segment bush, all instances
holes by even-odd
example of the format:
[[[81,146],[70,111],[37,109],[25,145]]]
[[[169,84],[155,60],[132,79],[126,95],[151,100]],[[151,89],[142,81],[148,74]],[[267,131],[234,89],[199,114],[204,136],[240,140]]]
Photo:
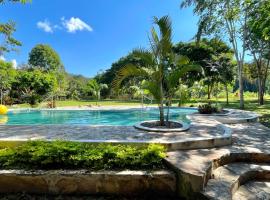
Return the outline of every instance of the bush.
[[[101,144],[94,144],[74,142],[58,141],[53,142],[37,141],[29,142],[14,148],[5,148],[0,150],[0,168],[5,169],[90,169],[94,170],[109,169],[148,169],[163,168],[162,160],[165,156],[165,150],[163,146],[154,144],[138,146],[136,145],[123,145]]]
[[[218,112],[218,110],[214,105],[213,107],[211,103],[209,103],[205,104],[199,105],[198,110],[200,114],[210,114]]]

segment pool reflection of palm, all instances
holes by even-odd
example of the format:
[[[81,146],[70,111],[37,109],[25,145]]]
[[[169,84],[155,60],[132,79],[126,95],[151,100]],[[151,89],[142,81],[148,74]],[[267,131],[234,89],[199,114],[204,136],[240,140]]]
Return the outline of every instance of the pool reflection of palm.
[[[0,116],[0,126],[2,124],[6,124],[8,121],[8,116]]]

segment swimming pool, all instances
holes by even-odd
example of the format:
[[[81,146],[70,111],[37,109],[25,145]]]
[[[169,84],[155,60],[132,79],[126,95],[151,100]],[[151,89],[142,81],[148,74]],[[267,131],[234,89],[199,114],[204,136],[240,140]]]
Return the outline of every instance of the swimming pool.
[[[11,125],[41,125],[56,124],[91,125],[113,125],[117,126],[126,125],[133,125],[141,121],[150,120],[154,120],[159,119],[159,110],[156,108],[149,108],[145,109],[132,109],[110,110],[17,110],[11,111],[5,116],[0,116],[0,124]],[[170,113],[170,119],[178,121],[178,120],[187,121],[186,115],[196,112],[196,109],[186,108],[171,108]]]

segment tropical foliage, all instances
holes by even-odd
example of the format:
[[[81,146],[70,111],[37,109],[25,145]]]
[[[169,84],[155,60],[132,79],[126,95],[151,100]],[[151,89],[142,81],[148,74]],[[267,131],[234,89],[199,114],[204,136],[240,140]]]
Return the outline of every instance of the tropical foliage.
[[[38,141],[28,142],[17,147],[13,148],[6,148],[0,149],[0,169],[31,169],[29,170],[37,169],[86,169],[93,170],[116,169],[150,169],[161,168],[163,167],[162,160],[165,156],[165,148],[161,145],[154,145],[156,144],[138,146],[134,145],[122,145],[100,144],[94,144],[74,142],[58,141],[53,142]]]
[[[87,84],[86,88],[88,92],[92,94],[96,100],[96,106],[99,99],[100,101],[100,96],[101,90],[106,89],[109,87],[105,84],[99,84],[95,79],[91,79]]]
[[[124,66],[118,71],[116,76],[113,82],[116,89],[120,87],[122,82],[129,77],[139,77],[144,79],[143,84],[143,88],[148,90],[151,93],[158,103],[159,108],[160,112],[160,125],[163,126],[165,125],[164,111],[164,104],[166,99],[169,106],[172,98],[176,90],[181,78],[185,75],[190,71],[201,71],[201,68],[199,66],[189,63],[189,59],[185,57],[174,54],[172,50],[173,45],[171,36],[172,36],[171,22],[168,16],[165,16],[159,19],[154,17],[154,24],[158,26],[160,35],[154,27],[151,29],[150,50],[142,49],[137,49],[133,51],[133,55],[143,61],[144,65],[143,66],[139,66],[131,63]]]

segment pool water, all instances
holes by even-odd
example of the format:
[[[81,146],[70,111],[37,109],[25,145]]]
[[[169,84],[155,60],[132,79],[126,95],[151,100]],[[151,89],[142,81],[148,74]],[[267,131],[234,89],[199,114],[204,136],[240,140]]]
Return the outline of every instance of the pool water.
[[[52,124],[91,125],[133,125],[138,122],[148,120],[155,120],[159,119],[159,110],[156,108],[149,108],[145,109],[135,109],[113,110],[29,110],[13,111],[9,112],[7,116],[0,116],[0,124],[11,125],[45,125]],[[196,109],[182,108],[170,108],[170,120],[175,120],[188,121],[186,115],[196,112]]]

